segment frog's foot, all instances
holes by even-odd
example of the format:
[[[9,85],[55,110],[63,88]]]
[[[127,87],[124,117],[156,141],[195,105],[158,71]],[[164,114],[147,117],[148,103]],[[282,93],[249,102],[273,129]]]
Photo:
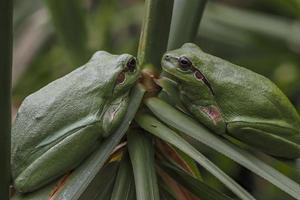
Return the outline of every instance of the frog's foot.
[[[96,148],[99,144],[99,134],[95,126],[88,126],[70,135],[52,147],[46,152],[35,160],[25,169],[15,179],[14,183],[17,190],[22,193],[31,192],[43,186],[69,171],[73,169]]]
[[[188,105],[188,108],[189,110],[196,119],[203,124],[208,128],[212,130],[216,133],[221,135],[226,133],[226,125],[224,120],[218,107],[214,105],[201,106],[197,105]]]
[[[227,133],[233,137],[243,142],[244,143],[257,148],[268,154],[278,157],[290,159],[295,159],[300,157],[300,145],[296,143],[298,142],[293,140],[294,137],[298,137],[296,132],[292,133],[292,130],[288,128],[276,127],[276,125],[268,124],[245,122],[232,122],[227,124]]]

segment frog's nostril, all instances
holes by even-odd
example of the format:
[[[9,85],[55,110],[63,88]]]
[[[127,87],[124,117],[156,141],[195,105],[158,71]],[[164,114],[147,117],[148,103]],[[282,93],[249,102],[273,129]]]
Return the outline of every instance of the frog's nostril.
[[[164,56],[164,60],[169,61],[170,61],[171,56],[167,54]]]

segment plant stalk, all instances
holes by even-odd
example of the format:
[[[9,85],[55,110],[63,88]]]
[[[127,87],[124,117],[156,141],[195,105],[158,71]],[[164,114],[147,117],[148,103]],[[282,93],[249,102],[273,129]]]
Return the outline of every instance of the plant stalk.
[[[0,51],[0,131],[1,129],[0,136],[0,200],[9,200],[10,171],[10,143],[11,121],[11,77],[12,55],[12,17],[13,1],[9,0],[0,0],[0,42],[1,46]]]
[[[173,0],[146,0],[145,2],[146,8],[145,12],[143,25],[140,38],[138,53],[138,58],[141,65],[144,66],[148,64],[152,64],[156,69],[160,70],[160,61],[163,54],[166,50],[168,41],[169,34],[173,7]]]

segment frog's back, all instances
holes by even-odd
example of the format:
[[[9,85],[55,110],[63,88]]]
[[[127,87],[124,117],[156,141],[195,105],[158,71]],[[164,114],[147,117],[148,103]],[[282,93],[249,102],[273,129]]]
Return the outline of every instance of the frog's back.
[[[265,77],[245,68],[233,64],[220,58],[204,53],[201,57],[208,64],[207,67],[203,68],[205,74],[208,74],[208,80],[214,83],[212,87],[216,95],[215,96],[217,102],[222,110],[227,110],[224,114],[226,119],[231,121],[238,120],[244,117],[256,119],[260,118],[266,120],[274,121],[278,120],[278,123],[282,123],[283,125],[290,126],[298,130],[300,129],[300,118],[296,110],[289,100],[275,84]]]
[[[105,79],[99,79],[99,72],[92,67],[83,66],[42,88],[38,91],[26,97],[19,109],[16,119],[12,127],[12,159],[11,157],[13,175],[16,175],[25,167],[46,150],[43,146],[51,145],[51,140],[54,140],[64,135],[64,131],[66,132],[75,127],[69,127],[75,125],[70,122],[79,121],[75,126],[79,126],[85,123],[91,123],[96,113],[91,113],[100,109],[104,99],[99,92],[103,86]],[[57,132],[58,127],[66,127],[61,132]]]

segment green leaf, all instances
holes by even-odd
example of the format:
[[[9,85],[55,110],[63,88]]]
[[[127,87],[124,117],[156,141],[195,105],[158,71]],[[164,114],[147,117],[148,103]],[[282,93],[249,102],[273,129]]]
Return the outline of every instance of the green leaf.
[[[75,170],[76,173],[72,173],[66,182],[64,186],[60,191],[56,199],[65,199],[65,198],[74,200],[78,199],[88,186],[105,163],[111,154],[114,149],[120,141],[129,127],[132,120],[133,119],[142,99],[143,95],[145,91],[141,85],[137,85],[133,90],[130,98],[130,102],[126,113],[124,119],[119,127],[113,135],[108,138],[101,144],[100,148],[95,151],[86,161]]]
[[[197,33],[200,22],[205,6],[207,0],[190,0],[186,1],[180,0],[175,0],[173,11],[171,27],[170,31],[170,35],[168,43],[168,50],[170,50],[178,48],[182,45],[187,42],[192,42],[194,39]],[[183,29],[183,25],[184,23],[184,27]]]
[[[178,198],[171,192],[169,188],[167,188],[167,186],[163,184],[159,184],[160,188],[159,186],[161,197],[161,199],[166,200],[178,200]]]
[[[135,194],[135,187],[134,180],[131,163],[130,162],[128,154],[124,154],[126,155],[123,155],[121,163],[119,167],[118,173],[112,194],[111,200],[134,200],[136,199]]]
[[[82,200],[110,200],[111,195],[113,190],[113,186],[114,184],[119,163],[120,162],[113,162],[109,163],[101,169],[99,173],[95,176],[93,180],[85,191],[81,196],[79,199]]]
[[[128,143],[128,148],[131,161],[133,169],[134,176],[136,189],[136,195],[138,200],[159,200],[159,193],[156,174],[154,164],[154,151],[151,138],[141,132],[136,132],[130,131],[132,132],[127,133]]]
[[[173,0],[163,0],[165,1],[157,0],[145,0],[145,12],[143,25],[141,34],[140,39],[138,53],[138,58],[141,64],[141,65],[152,64],[158,69],[160,68],[160,63],[162,55],[166,50],[167,46],[171,21],[173,4]]]
[[[202,177],[196,162],[193,159],[183,152],[179,150],[177,150],[177,151],[182,158],[188,165],[191,169],[193,174],[197,179],[202,180]]]
[[[290,195],[297,199],[300,199],[300,186],[295,182],[284,175],[275,169],[258,159],[248,152],[232,144],[226,140],[210,132],[196,121],[182,113],[163,101],[157,98],[149,98],[146,103],[149,108],[157,117],[163,121],[168,125],[182,132],[206,145],[230,158],[265,179]]]
[[[254,200],[255,198],[251,196],[251,195],[232,179],[221,170],[209,160],[205,156],[199,152],[191,145],[172,130],[153,117],[149,115],[145,114],[139,114],[135,119],[141,127],[148,131],[154,135],[169,143],[173,145],[191,157],[208,171],[216,177],[234,193],[239,197],[244,200]],[[160,111],[163,112],[163,110]],[[182,123],[184,122],[179,122]]]
[[[172,163],[177,164],[184,169],[189,172],[194,176],[199,179],[202,179],[201,174],[198,167],[196,162],[190,157],[188,155],[181,151],[177,148],[175,148],[164,142],[160,141],[155,141],[156,151],[156,153],[160,155],[161,158],[159,159],[165,159]]]
[[[167,163],[162,163],[160,166],[175,180],[191,192],[202,200],[232,200],[231,198],[207,185],[203,182],[195,178],[189,174],[185,172],[179,168],[174,166]]]

